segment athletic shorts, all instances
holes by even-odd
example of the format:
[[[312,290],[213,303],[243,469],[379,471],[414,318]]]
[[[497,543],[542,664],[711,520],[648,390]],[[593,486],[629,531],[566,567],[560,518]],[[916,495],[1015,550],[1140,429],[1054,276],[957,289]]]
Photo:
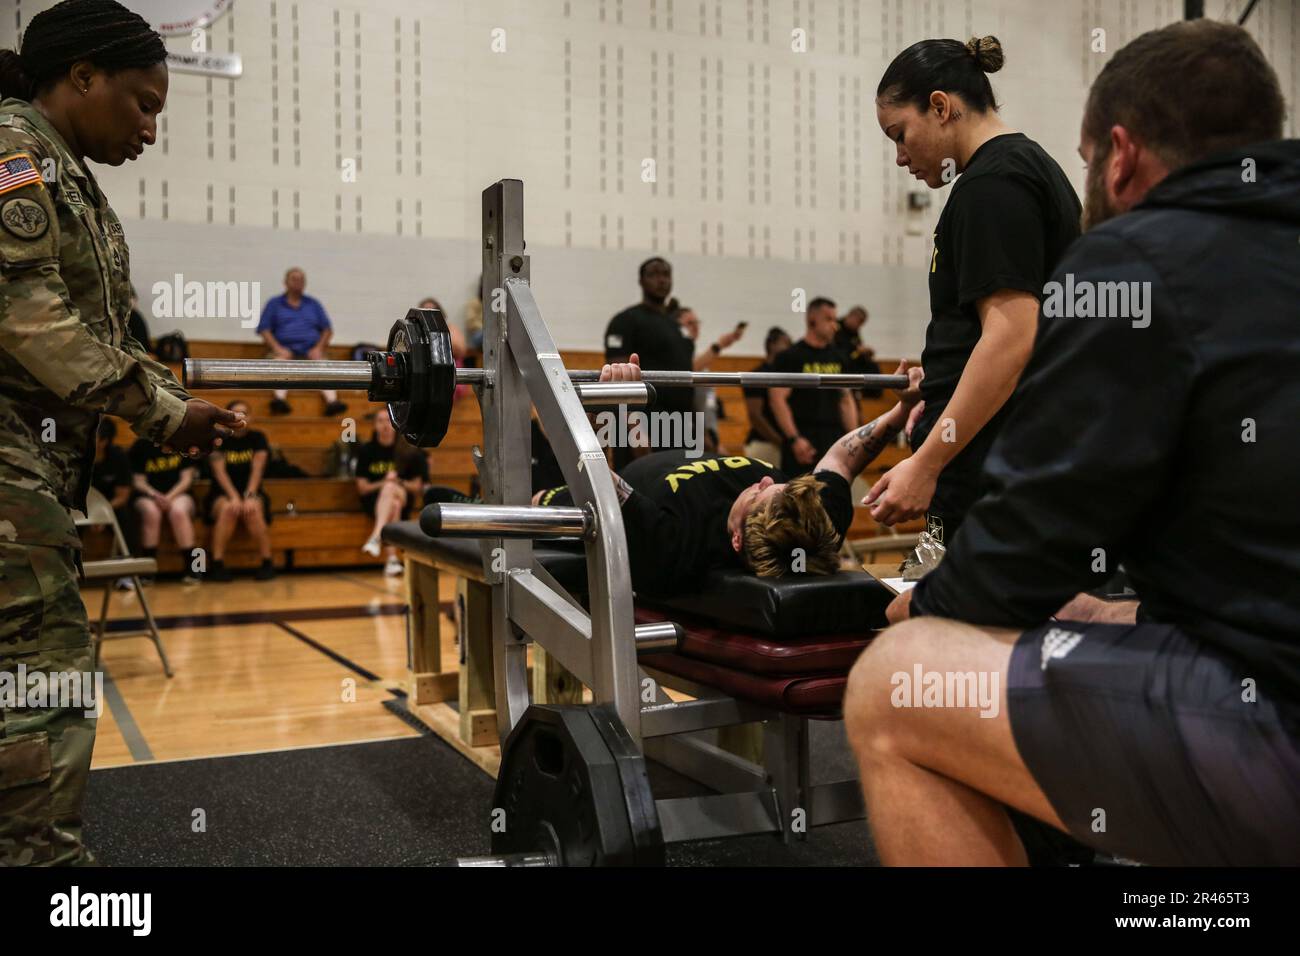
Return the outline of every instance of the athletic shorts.
[[[1025,632],[1014,647],[1008,680],[1008,712],[1014,738],[1024,763],[1073,837],[1115,856],[1155,865],[1300,865],[1300,705],[1270,695],[1267,683],[1251,679],[1250,668],[1169,625],[1143,622],[1135,625],[1058,622]]]

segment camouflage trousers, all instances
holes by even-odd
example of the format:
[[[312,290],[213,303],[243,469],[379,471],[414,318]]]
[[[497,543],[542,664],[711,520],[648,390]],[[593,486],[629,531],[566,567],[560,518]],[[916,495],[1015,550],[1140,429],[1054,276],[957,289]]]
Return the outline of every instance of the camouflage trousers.
[[[0,697],[0,865],[75,865],[95,862],[82,843],[81,805],[88,779],[97,720],[86,716],[83,706],[48,706],[52,701],[37,701],[47,706],[13,706],[28,702],[11,695]],[[13,687],[19,674],[89,672],[94,669],[93,652],[72,549],[0,542],[0,679]]]

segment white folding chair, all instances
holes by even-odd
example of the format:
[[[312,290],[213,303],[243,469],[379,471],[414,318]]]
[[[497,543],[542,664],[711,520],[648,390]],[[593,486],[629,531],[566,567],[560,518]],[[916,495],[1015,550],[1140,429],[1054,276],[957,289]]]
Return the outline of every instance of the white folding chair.
[[[157,625],[148,604],[140,578],[157,573],[157,560],[131,556],[122,531],[112,507],[108,501],[98,490],[91,488],[87,496],[87,514],[83,516],[74,513],[75,524],[79,527],[110,527],[113,535],[113,546],[110,558],[82,562],[82,584],[93,586],[103,583],[104,591],[99,620],[91,627],[97,663],[100,645],[104,640],[143,636],[150,637],[159,653],[167,678],[173,675]],[[146,627],[139,629],[108,633],[106,627],[109,604],[115,583],[119,578],[127,578],[132,582],[135,594],[141,605]]]

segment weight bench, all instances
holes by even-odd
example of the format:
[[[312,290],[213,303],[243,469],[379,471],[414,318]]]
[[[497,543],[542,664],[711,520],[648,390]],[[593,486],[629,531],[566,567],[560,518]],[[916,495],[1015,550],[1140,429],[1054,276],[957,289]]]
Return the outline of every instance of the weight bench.
[[[738,569],[710,573],[698,593],[666,599],[637,599],[634,617],[638,625],[674,622],[681,630],[670,646],[641,651],[637,660],[644,678],[654,681],[655,701],[640,710],[645,754],[718,793],[717,797],[657,801],[665,842],[768,831],[791,837],[791,814],[802,809],[805,826],[862,818],[863,812],[857,780],[812,784],[808,720],[838,720],[849,669],[876,629],[883,627],[891,592],[864,571],[845,571],[833,576],[762,579]],[[481,574],[484,539],[429,537],[414,520],[386,525],[382,540],[401,549],[407,562],[435,572],[413,577],[412,608],[437,606],[437,572],[455,574],[473,589],[489,590]],[[491,644],[471,636],[488,632],[485,623],[471,618],[487,606],[471,598],[464,602],[462,632],[460,687],[491,689]],[[587,593],[586,558],[576,543],[561,540],[535,544],[533,558],[557,584],[582,601]],[[534,702],[556,699],[545,688],[565,685],[556,665],[534,644]],[[492,698],[484,695],[461,706],[463,740],[489,742],[490,735],[463,737],[487,727]],[[440,662],[440,650],[416,645],[439,637],[412,620],[410,659]],[[437,674],[413,674],[412,685],[437,683]],[[694,701],[673,703],[665,688],[691,696]],[[761,737],[741,729],[748,724],[761,725]]]

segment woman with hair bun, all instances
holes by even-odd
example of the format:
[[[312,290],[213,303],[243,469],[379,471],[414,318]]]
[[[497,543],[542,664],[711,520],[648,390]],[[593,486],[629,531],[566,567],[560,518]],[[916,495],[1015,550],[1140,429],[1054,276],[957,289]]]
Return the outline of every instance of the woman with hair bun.
[[[1037,143],[1002,122],[988,76],[1002,68],[1005,59],[998,38],[988,36],[964,42],[945,39],[920,40],[899,54],[884,73],[877,90],[876,109],[880,129],[896,144],[896,164],[933,189],[954,184],[935,229],[928,271],[931,312],[923,355],[922,403],[911,433],[912,455],[881,477],[864,500],[877,520],[888,525],[926,515],[928,530],[941,541],[950,540],[971,505],[981,496],[983,460],[1005,416],[1007,402],[1031,353],[1036,332],[1039,298],[1056,261],[1080,232],[1081,205],[1063,170]]]

